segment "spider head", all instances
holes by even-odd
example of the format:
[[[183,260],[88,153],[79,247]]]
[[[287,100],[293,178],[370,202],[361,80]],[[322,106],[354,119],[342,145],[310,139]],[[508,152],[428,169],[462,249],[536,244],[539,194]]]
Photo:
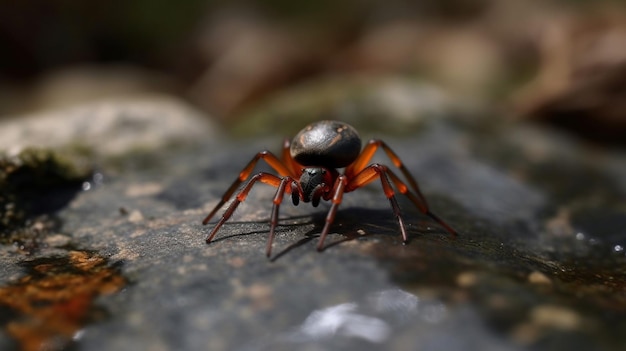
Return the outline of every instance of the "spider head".
[[[302,174],[299,180],[303,193],[303,202],[312,202],[312,204],[315,208],[319,203],[321,198],[326,198],[326,196],[331,191],[335,177],[337,172],[330,169],[319,167],[303,168]]]

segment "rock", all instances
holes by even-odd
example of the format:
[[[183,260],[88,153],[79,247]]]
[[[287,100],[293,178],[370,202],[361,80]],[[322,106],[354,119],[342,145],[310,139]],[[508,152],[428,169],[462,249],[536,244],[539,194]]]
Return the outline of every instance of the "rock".
[[[290,350],[294,349],[425,350],[620,349],[623,343],[626,302],[623,297],[626,257],[615,245],[626,246],[626,235],[615,226],[626,218],[620,200],[624,195],[625,158],[620,153],[587,149],[583,143],[525,125],[462,123],[444,118],[429,118],[409,137],[378,135],[394,149],[416,177],[433,211],[460,232],[456,239],[419,211],[402,196],[398,197],[411,242],[403,246],[397,223],[378,182],[345,195],[323,252],[314,250],[329,205],[294,207],[285,199],[271,259],[264,256],[274,189],[258,184],[209,246],[204,240],[212,225],[202,226],[201,222],[249,159],[266,147],[278,152],[284,135],[240,140],[213,137],[221,133],[190,113],[186,106],[146,103],[142,120],[151,127],[132,130],[118,143],[115,128],[90,131],[91,145],[118,144],[97,149],[117,155],[98,159],[98,180],[93,180],[65,206],[51,214],[60,224],[42,245],[27,256],[11,245],[0,246],[0,295],[49,271],[64,277],[77,270],[90,277],[105,271],[107,279],[91,280],[93,298],[64,300],[64,311],[87,316],[81,324],[56,336],[57,347],[73,345],[83,350],[156,349],[199,350]],[[13,323],[38,316],[1,301],[4,316],[0,345],[14,345],[22,336]],[[57,144],[71,143],[78,134],[70,120],[56,120],[67,129]],[[551,230],[554,217],[567,222],[572,231]],[[151,137],[156,139],[137,153],[136,144]],[[24,122],[52,121],[55,112]],[[176,115],[183,119],[186,127],[172,128]],[[39,307],[16,295],[17,301],[35,310]],[[391,165],[383,152],[374,161]],[[119,111],[125,103],[112,103],[110,110]],[[68,271],[49,264],[63,261]],[[21,144],[37,143],[26,135]],[[112,280],[126,285],[105,285]]]
[[[15,155],[10,156],[0,151],[0,243],[21,242],[21,246],[33,246],[33,240],[37,240],[41,232],[52,229],[54,222],[41,215],[66,206],[68,202],[80,188],[81,183],[87,179],[92,171],[88,164],[50,150],[27,148]]]
[[[5,119],[0,122],[0,150],[16,153],[26,147],[53,147],[82,146],[97,154],[109,156],[127,152],[134,149],[154,149],[167,146],[173,142],[215,137],[206,120],[201,118],[199,112],[171,97],[156,94],[133,99],[107,99],[52,111]]]

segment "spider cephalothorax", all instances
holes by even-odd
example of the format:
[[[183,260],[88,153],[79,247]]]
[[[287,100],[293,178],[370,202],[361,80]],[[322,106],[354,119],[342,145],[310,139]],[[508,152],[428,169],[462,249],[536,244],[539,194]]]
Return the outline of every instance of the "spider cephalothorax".
[[[294,205],[298,205],[300,201],[309,202],[314,206],[318,206],[321,200],[331,201],[331,206],[327,215],[317,248],[322,251],[325,237],[328,233],[344,193],[353,191],[378,179],[398,221],[404,243],[408,240],[405,228],[395,196],[395,192],[391,184],[395,185],[396,190],[409,198],[419,210],[437,222],[454,236],[457,232],[429,210],[426,200],[421,193],[416,181],[403,164],[399,157],[381,140],[371,140],[361,151],[361,140],[355,129],[346,123],[335,121],[321,121],[307,126],[294,137],[293,141],[285,140],[280,159],[268,151],[261,151],[249,162],[218,203],[202,222],[206,225],[214,215],[233,195],[242,182],[249,180],[237,193],[233,201],[207,237],[206,242],[209,244],[219,229],[232,215],[239,204],[244,201],[254,184],[259,181],[277,188],[270,221],[270,231],[266,251],[267,256],[270,256],[276,226],[278,222],[278,211],[285,194],[291,194]],[[386,166],[376,163],[367,165],[379,147],[383,150],[406,179],[408,185]],[[261,158],[279,174],[261,172],[250,177],[257,163]],[[344,168],[342,174],[336,168]]]
[[[318,206],[321,199],[329,200],[329,195],[333,185],[333,181],[337,176],[338,172],[333,169],[328,169],[321,167],[311,167],[307,168],[304,168],[299,179],[300,187],[302,190],[302,200],[305,202],[311,202],[314,207]],[[297,205],[299,197],[297,191],[292,193],[292,197],[294,200],[294,204]]]

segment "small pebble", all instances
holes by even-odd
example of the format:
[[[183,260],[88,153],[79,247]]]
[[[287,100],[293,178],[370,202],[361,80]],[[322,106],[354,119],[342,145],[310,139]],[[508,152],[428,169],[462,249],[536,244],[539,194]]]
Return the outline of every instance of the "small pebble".
[[[475,285],[477,281],[477,275],[473,272],[463,272],[458,275],[456,279],[456,283],[461,287],[470,287]]]
[[[130,222],[135,223],[140,222],[144,220],[144,216],[142,215],[141,211],[137,210],[132,210],[134,211],[131,211],[128,217],[128,219]]]
[[[581,318],[576,312],[568,308],[552,305],[541,305],[532,309],[530,314],[532,322],[534,324],[546,327],[551,327],[564,330],[573,330],[579,328],[581,324]]]
[[[542,272],[536,271],[532,271],[528,276],[528,280],[531,284],[550,285],[552,282],[549,277],[548,277],[544,274]]]
[[[46,244],[47,244],[51,247],[61,247],[67,245],[70,241],[70,237],[60,234],[54,234],[52,235],[48,235],[45,240]]]
[[[157,194],[161,192],[163,188],[162,184],[155,182],[147,182],[145,183],[137,184],[133,184],[127,187],[126,192],[125,190],[125,195],[129,197],[135,197],[152,196]]]

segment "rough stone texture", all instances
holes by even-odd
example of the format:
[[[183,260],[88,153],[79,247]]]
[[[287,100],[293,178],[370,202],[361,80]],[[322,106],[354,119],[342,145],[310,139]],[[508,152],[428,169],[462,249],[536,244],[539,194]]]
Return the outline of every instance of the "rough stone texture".
[[[199,224],[252,155],[266,147],[278,151],[283,137],[240,140],[206,138],[202,135],[220,135],[217,130],[199,130],[195,121],[172,135],[186,136],[186,142],[169,147],[147,141],[151,148],[120,154],[113,160],[103,157],[99,172],[66,207],[53,215],[61,222],[57,232],[49,234],[39,249],[26,256],[13,246],[0,247],[0,285],[9,286],[26,273],[21,262],[63,254],[69,250],[88,250],[106,258],[129,283],[120,291],[97,297],[96,304],[102,313],[73,334],[74,345],[81,350],[331,350],[618,350],[623,345],[626,328],[625,270],[626,220],[622,199],[626,193],[626,157],[621,152],[592,149],[559,134],[522,125],[481,125],[438,118],[429,120],[413,136],[402,138],[379,136],[388,142],[416,176],[433,210],[461,233],[454,239],[400,196],[411,242],[403,246],[396,222],[378,183],[346,195],[322,253],[314,250],[328,204],[314,209],[306,204],[295,207],[285,200],[271,260],[264,255],[273,190],[259,184],[209,246],[203,241],[211,227]],[[191,118],[183,106],[171,113],[145,114],[152,125],[166,125],[180,116]],[[13,311],[1,320],[5,327],[0,334],[0,345],[16,345],[10,331],[11,319],[23,318]],[[139,129],[136,140],[164,137]],[[56,128],[65,130],[73,126],[60,121]],[[388,163],[382,152],[378,161]]]

